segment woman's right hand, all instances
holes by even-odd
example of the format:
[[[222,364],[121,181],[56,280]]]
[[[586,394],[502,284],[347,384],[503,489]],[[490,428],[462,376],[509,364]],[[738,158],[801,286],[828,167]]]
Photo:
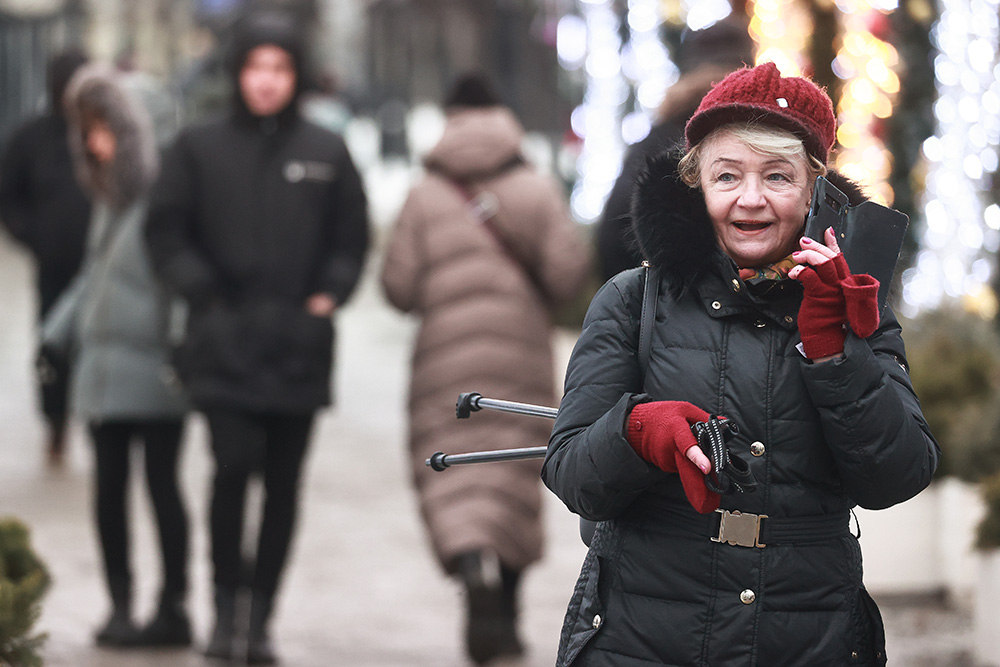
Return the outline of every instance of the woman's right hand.
[[[627,421],[627,439],[639,456],[664,471],[679,473],[688,500],[699,513],[713,512],[719,506],[720,496],[708,490],[703,477],[711,471],[711,463],[701,450],[691,430],[692,424],[709,420],[709,414],[691,403],[682,401],[660,401],[639,404],[633,408]]]

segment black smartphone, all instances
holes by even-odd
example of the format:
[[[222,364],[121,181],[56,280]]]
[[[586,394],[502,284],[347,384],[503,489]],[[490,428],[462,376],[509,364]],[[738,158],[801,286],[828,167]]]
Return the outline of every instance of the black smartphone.
[[[846,235],[845,218],[849,204],[849,198],[824,177],[820,176],[816,180],[805,228],[804,235],[821,243],[825,243],[824,234],[826,229],[832,227],[836,233],[839,245],[843,245]]]
[[[803,235],[825,244],[824,233],[827,228],[833,227],[839,245],[852,272],[856,274],[869,274],[879,281],[879,307],[882,312],[887,302],[888,293],[908,223],[908,217],[900,212],[870,201],[851,206],[847,196],[824,177],[817,177]]]

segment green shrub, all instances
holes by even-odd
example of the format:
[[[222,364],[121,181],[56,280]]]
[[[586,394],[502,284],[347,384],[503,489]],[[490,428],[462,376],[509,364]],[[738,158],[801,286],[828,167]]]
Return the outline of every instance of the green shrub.
[[[50,585],[50,577],[44,565],[31,548],[28,529],[15,518],[0,519],[0,665],[10,665],[18,667],[41,667],[42,661],[38,652],[46,638],[44,634],[31,635],[32,629],[41,614],[41,600]]]
[[[993,324],[978,317],[959,311],[935,311],[903,324],[911,378],[929,426],[941,446],[942,454],[938,475],[955,475],[967,481],[977,481],[1000,470],[1000,342]]]

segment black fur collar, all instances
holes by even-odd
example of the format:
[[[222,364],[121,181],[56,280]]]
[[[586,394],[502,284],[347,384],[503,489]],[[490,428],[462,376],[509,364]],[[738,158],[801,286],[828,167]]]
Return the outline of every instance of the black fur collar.
[[[670,277],[682,288],[692,285],[702,273],[717,265],[723,255],[715,239],[701,190],[688,187],[680,178],[676,170],[681,154],[668,152],[650,159],[637,181],[632,204],[632,230],[643,257],[661,270],[661,275]],[[852,205],[865,200],[864,193],[858,185],[836,172],[832,171],[826,176],[833,184],[848,195]]]

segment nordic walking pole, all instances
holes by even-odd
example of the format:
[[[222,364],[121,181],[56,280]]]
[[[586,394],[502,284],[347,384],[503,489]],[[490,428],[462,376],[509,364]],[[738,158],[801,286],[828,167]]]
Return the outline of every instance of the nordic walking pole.
[[[424,463],[436,471],[441,471],[451,466],[455,465],[543,458],[547,450],[545,446],[455,454],[435,453]],[[472,412],[488,409],[531,416],[555,419],[558,409],[523,403],[487,398],[476,392],[460,393],[456,405],[456,416],[461,419],[469,418]]]
[[[441,471],[454,465],[507,461],[544,458],[547,448],[545,446],[496,450],[449,455],[439,451],[426,460],[425,464],[436,471]]]

